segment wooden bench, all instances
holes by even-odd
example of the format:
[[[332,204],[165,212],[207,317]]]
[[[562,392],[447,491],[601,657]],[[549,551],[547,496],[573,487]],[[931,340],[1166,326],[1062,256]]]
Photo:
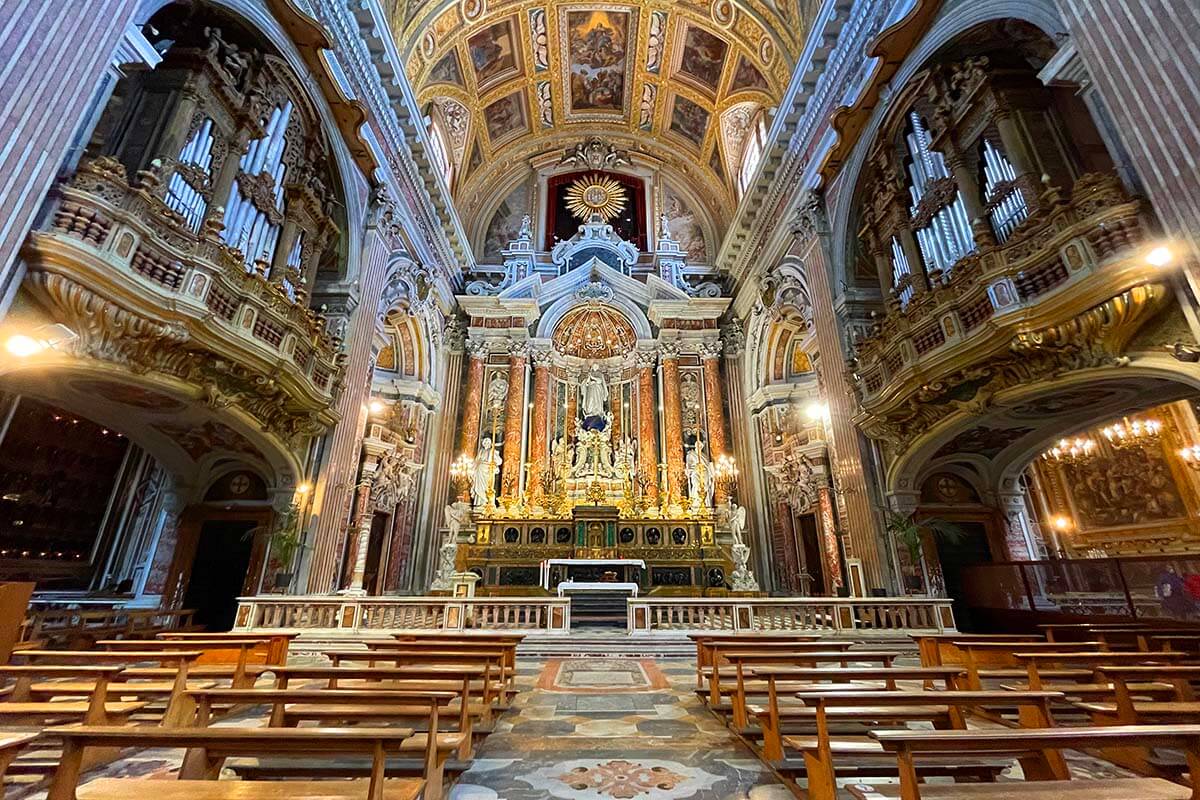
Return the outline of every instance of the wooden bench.
[[[32,612],[26,619],[21,639],[36,640],[67,647],[84,647],[99,639],[122,637],[149,636],[166,629],[190,630],[194,627],[192,621],[194,610],[128,609],[65,609],[52,608]]]
[[[466,699],[470,713],[476,716],[481,724],[489,724],[501,697],[501,689],[489,665],[448,665],[440,667],[416,665],[399,667],[311,666],[292,666],[277,668],[275,672],[275,689],[287,689],[291,680],[307,680],[324,682],[325,688],[416,689],[444,690],[460,692]]]
[[[361,662],[371,666],[381,663],[397,666],[419,666],[426,665],[434,668],[453,665],[474,666],[483,666],[488,680],[494,676],[505,695],[504,702],[508,700],[507,693],[513,689],[514,677],[507,671],[505,653],[499,650],[489,650],[477,652],[463,652],[452,649],[374,650],[369,651],[336,649],[323,651],[335,668],[347,662]]]
[[[724,652],[732,650],[742,651],[752,649],[757,652],[770,653],[814,652],[837,652],[850,650],[855,643],[851,641],[757,641],[748,643],[740,639],[730,640],[715,639],[708,641],[701,640],[697,642],[697,687],[703,687],[705,676],[715,670],[721,670],[722,675],[732,676],[735,672],[723,656]]]
[[[1029,689],[1038,690],[1043,688],[1048,666],[1052,675],[1057,667],[1082,668],[1086,673],[1087,678],[1091,678],[1096,668],[1106,666],[1149,664],[1167,664],[1196,658],[1195,654],[1166,651],[1149,653],[1137,651],[1131,652],[1113,652],[1109,651],[1093,652],[1064,652],[1046,651],[1030,652],[1021,651],[1013,653],[1014,660],[1025,668]]]
[[[747,695],[752,692],[765,693],[769,687],[764,683],[748,682],[745,673],[747,667],[775,664],[813,667],[820,663],[836,663],[843,668],[852,663],[878,663],[887,669],[899,655],[893,651],[873,651],[795,652],[790,653],[747,651],[723,651],[720,655],[735,666],[735,685],[731,701],[732,725],[736,728],[743,728],[747,725],[746,709]],[[721,702],[722,693],[720,669],[710,669],[709,707],[715,711],[722,709]]]
[[[929,692],[885,691],[854,694],[827,692],[798,692],[796,697],[814,709],[814,730],[811,736],[786,736],[781,741],[803,755],[808,784],[807,795],[810,800],[837,800],[836,780],[837,774],[888,775],[891,760],[877,741],[861,736],[850,738],[833,737],[828,722],[834,711],[852,712],[877,707],[934,711],[927,720],[937,725],[941,720],[941,707],[948,708],[949,728],[966,730],[966,712],[995,706],[1016,707],[1023,726],[1040,728],[1052,725],[1051,704],[1063,696],[1054,692],[957,691]],[[996,761],[948,754],[935,764],[925,764],[922,773],[954,776],[994,776],[1006,766]],[[765,747],[764,758],[784,758],[783,747]]]
[[[1097,641],[1068,643],[1036,642],[1021,643],[986,641],[961,641],[956,643],[963,656],[963,664],[968,670],[968,688],[981,690],[985,680],[1021,679],[1026,674],[1026,667],[1013,656],[1017,652],[1035,653],[1040,652],[1094,652],[1104,650],[1104,646]],[[1079,669],[1060,669],[1055,674],[1043,676],[1066,680],[1086,680],[1090,675],[1090,671]]]
[[[697,689],[704,685],[703,672],[713,664],[712,652],[715,646],[730,645],[746,647],[752,644],[773,646],[777,644],[788,643],[815,642],[819,637],[814,635],[788,634],[714,634],[694,633],[687,636],[696,645],[696,661]],[[828,649],[840,649],[835,646]]]
[[[24,748],[38,739],[41,734],[34,732],[0,731],[0,798],[3,798],[5,791],[3,779],[12,763]]]
[[[41,725],[72,721],[90,724],[102,724],[126,722],[130,715],[148,706],[146,702],[109,701],[109,687],[124,668],[120,665],[69,665],[35,664],[0,666],[0,677],[15,681],[12,690],[0,703],[0,721],[9,725]],[[36,679],[49,679],[68,688],[60,694],[49,692],[35,694]],[[82,690],[74,691],[77,680]]]
[[[508,676],[515,676],[517,642],[493,641],[432,640],[424,639],[410,641],[366,642],[366,649],[371,652],[413,652],[418,650],[437,651],[451,651],[464,654],[480,653],[487,654],[498,652],[503,656],[502,664]]]
[[[268,728],[185,728],[171,729],[136,727],[62,726],[47,731],[64,740],[63,758],[48,791],[47,800],[128,800],[145,791],[159,800],[278,800],[316,798],[327,800],[416,800],[424,787],[424,779],[385,779],[387,754],[398,751],[413,732],[404,728],[330,728],[308,729]],[[333,767],[336,757],[346,754],[371,756],[371,778],[333,781],[217,781],[225,758],[263,754],[301,756],[309,760],[328,760]],[[78,789],[85,749],[92,748],[164,748],[188,750],[176,781],[130,778],[97,779]]]
[[[132,640],[111,640],[97,642],[97,646],[113,652],[160,651],[195,651],[201,654],[195,661],[190,673],[195,677],[229,680],[232,688],[247,688],[253,685],[258,677],[271,666],[286,663],[286,645],[284,649],[283,662],[276,660],[279,647],[268,638],[212,638],[189,637],[184,639],[158,639],[146,641]]]
[[[436,800],[441,796],[448,759],[455,754],[460,760],[454,771],[461,772],[467,767],[472,751],[471,717],[463,703],[457,719],[458,731],[442,730],[443,713],[460,694],[452,691],[415,690],[275,689],[217,689],[188,692],[197,705],[196,721],[201,727],[211,721],[213,703],[231,703],[244,706],[269,705],[271,709],[267,722],[268,727],[296,728],[302,721],[315,721],[322,725],[402,725],[414,728],[415,734],[401,744],[400,755],[417,755],[419,760],[400,763],[388,760],[388,775],[426,778],[425,800]],[[324,766],[312,766],[285,760],[255,761],[248,763],[239,761],[228,765],[244,777],[257,778],[300,772],[306,777],[331,777]],[[360,764],[360,771],[369,773],[369,764]]]
[[[298,637],[299,633],[280,633],[258,634],[166,631],[157,634],[157,639],[167,641],[180,641],[184,642],[207,641],[229,642],[246,640],[255,641],[263,641],[267,643],[265,658],[262,663],[269,665],[286,665],[291,645]],[[206,658],[200,663],[212,663]],[[209,648],[204,648],[207,656]]]
[[[1024,800],[1187,800],[1198,796],[1192,789],[1157,778],[1132,778],[1073,780],[1061,751],[1134,746],[1141,747],[1174,747],[1184,749],[1193,775],[1200,771],[1200,726],[1120,726],[1103,728],[1072,728],[924,731],[880,731],[871,734],[887,752],[895,754],[899,785],[847,787],[859,800],[952,800],[995,800],[1017,798]],[[922,757],[967,754],[1012,754],[1020,759],[1026,779],[1025,783],[920,785],[916,764]]]
[[[99,650],[77,651],[42,650],[21,652],[20,657],[37,666],[57,665],[66,666],[99,665],[121,665],[120,673],[122,681],[131,680],[143,676],[125,668],[131,664],[158,663],[157,673],[152,677],[168,681],[170,687],[154,686],[135,687],[132,683],[121,685],[131,697],[140,691],[145,696],[166,696],[161,719],[163,725],[185,724],[188,715],[182,705],[190,674],[191,666],[202,654],[197,650],[168,650],[146,651],[140,649],[120,652]],[[86,695],[92,691],[91,681],[68,680],[38,685],[37,691],[43,694]]]
[[[928,667],[960,664],[964,664],[964,655],[957,642],[1026,643],[1044,641],[1043,636],[1028,634],[977,634],[943,633],[935,634],[914,635],[910,637],[917,643],[921,664]]]

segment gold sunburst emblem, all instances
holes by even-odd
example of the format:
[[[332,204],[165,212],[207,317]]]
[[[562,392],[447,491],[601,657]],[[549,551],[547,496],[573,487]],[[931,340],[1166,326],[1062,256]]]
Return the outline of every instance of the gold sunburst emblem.
[[[627,204],[626,192],[623,186],[614,179],[598,174],[592,174],[576,180],[566,190],[566,200],[568,209],[577,220],[586,221],[594,214],[598,215],[603,221],[607,222],[622,212]]]

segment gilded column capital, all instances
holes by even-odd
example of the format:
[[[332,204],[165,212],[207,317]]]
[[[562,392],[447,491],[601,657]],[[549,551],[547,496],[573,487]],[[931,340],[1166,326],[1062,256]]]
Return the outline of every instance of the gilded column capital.
[[[658,344],[658,353],[660,361],[677,360],[680,354],[680,347],[677,341],[663,341]]]
[[[465,321],[459,315],[454,315],[447,318],[444,324],[442,335],[443,344],[452,352],[463,352],[466,345],[467,330]]]
[[[528,359],[533,351],[533,345],[527,340],[509,340],[506,347],[509,356],[513,359]]]

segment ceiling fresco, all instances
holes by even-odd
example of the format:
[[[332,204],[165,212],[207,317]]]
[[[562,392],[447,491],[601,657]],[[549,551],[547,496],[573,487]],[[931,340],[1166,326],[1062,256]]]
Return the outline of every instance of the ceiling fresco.
[[[728,219],[737,200],[729,178],[735,173],[746,121],[762,109],[775,106],[785,89],[808,26],[796,3],[776,4],[767,0],[714,0],[675,2],[660,0],[624,3],[585,3],[560,0],[403,0],[390,4],[393,32],[421,106],[439,109],[450,137],[456,171],[454,196],[464,218],[487,213],[512,186],[515,172],[591,136],[600,135],[640,157],[642,165],[707,200],[712,217]],[[721,124],[727,112],[734,109],[741,125]]]

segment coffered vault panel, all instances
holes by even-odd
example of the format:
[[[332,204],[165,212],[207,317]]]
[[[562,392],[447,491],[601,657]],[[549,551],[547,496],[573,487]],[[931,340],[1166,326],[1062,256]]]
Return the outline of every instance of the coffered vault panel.
[[[598,134],[642,155],[674,181],[715,202],[718,215],[727,219],[736,200],[728,178],[740,155],[740,133],[721,121],[734,108],[744,117],[775,105],[784,91],[810,21],[799,10],[811,4],[762,0],[707,0],[592,3],[562,0],[441,0],[399,2],[391,5],[393,32],[422,107],[437,107],[449,122],[457,171],[455,194],[462,214],[480,213],[521,167],[540,156]]]

